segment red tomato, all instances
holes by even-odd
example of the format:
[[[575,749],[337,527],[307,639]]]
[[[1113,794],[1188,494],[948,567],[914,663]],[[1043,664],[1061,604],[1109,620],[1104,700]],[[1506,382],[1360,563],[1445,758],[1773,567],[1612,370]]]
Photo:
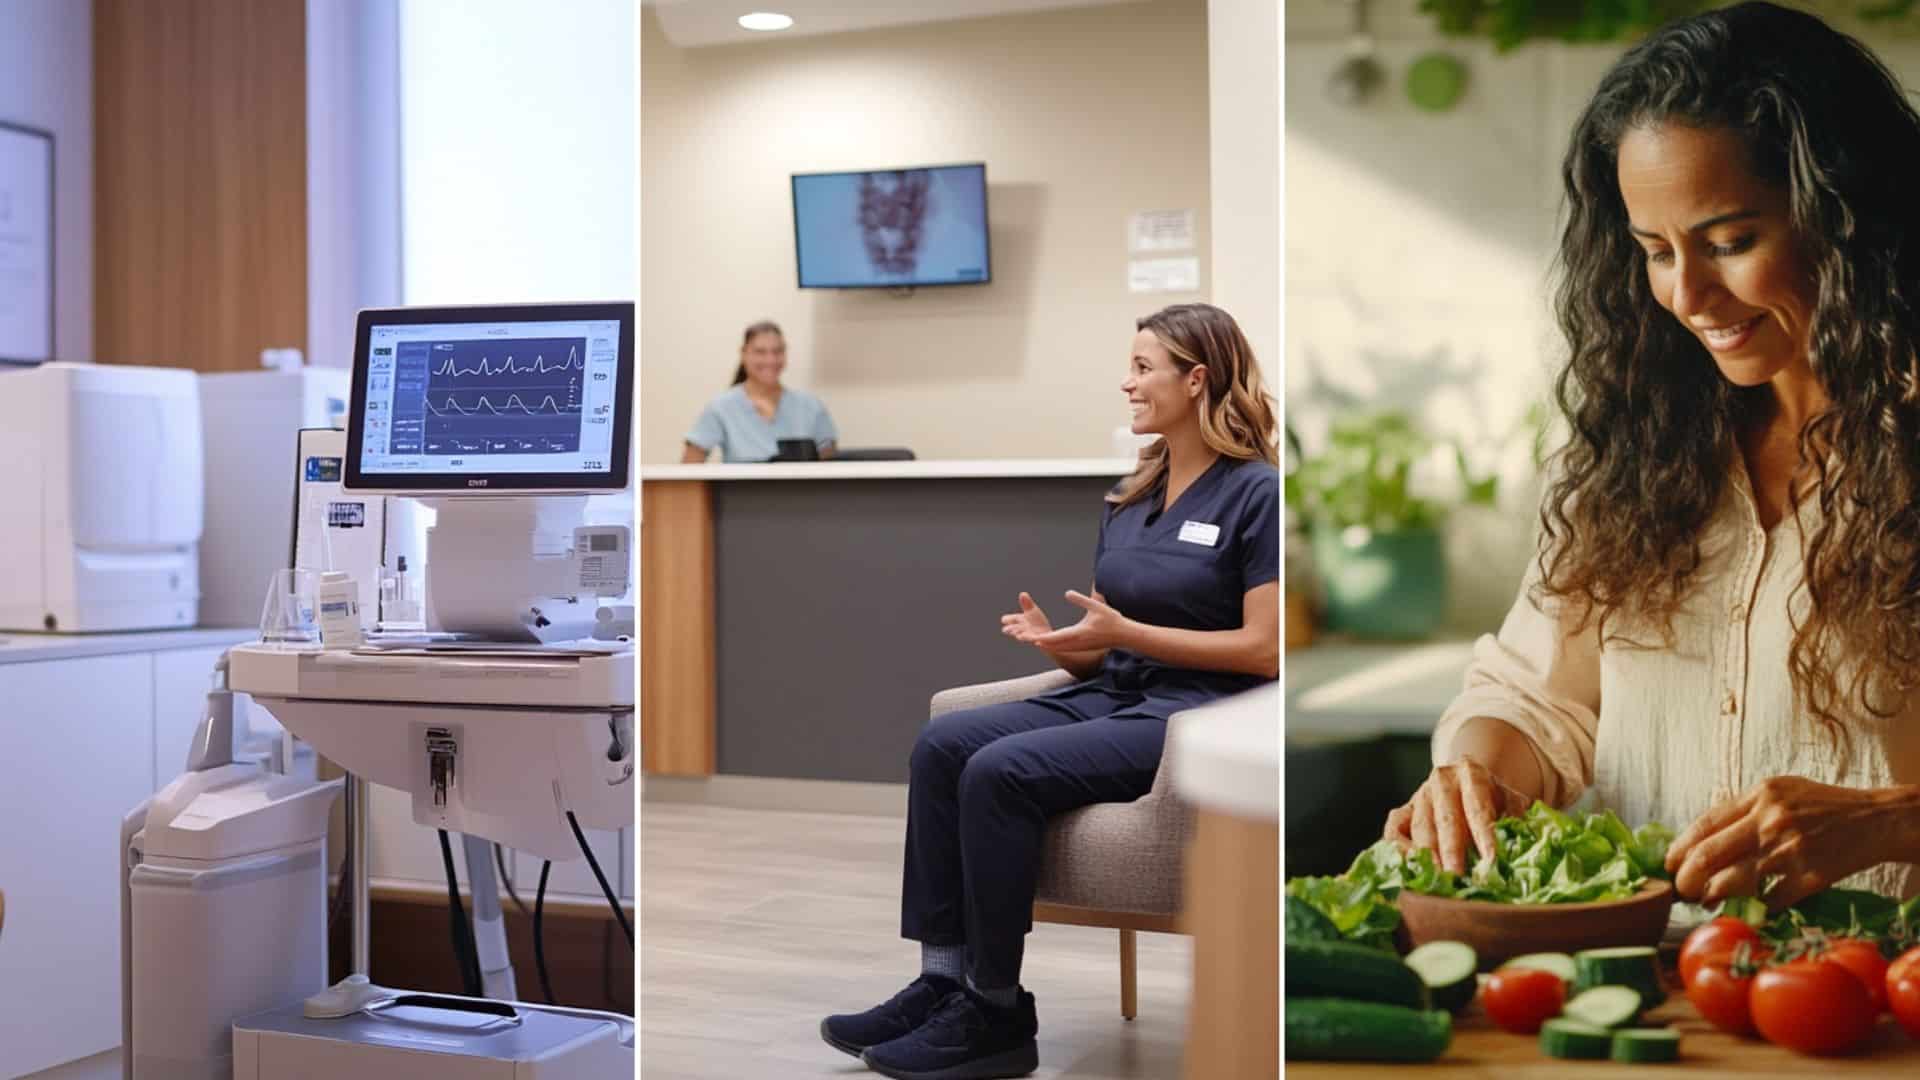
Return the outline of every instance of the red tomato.
[[[1857,939],[1838,939],[1819,955],[1821,960],[1844,967],[1857,977],[1868,991],[1873,1003],[1876,1016],[1888,1008],[1887,976],[1889,965],[1875,943]]]
[[[1685,994],[1704,1019],[1720,1030],[1740,1036],[1752,1036],[1755,1032],[1750,1006],[1750,992],[1754,981],[1752,969],[1735,970],[1730,955],[1723,953],[1716,956],[1696,956],[1691,974],[1684,981]]]
[[[1755,952],[1756,960],[1761,957],[1762,946],[1757,930],[1743,920],[1724,915],[1698,927],[1687,936],[1679,956],[1679,968],[1683,985],[1691,981],[1694,968],[1705,958],[1717,955],[1730,955],[1738,944],[1746,941]]]
[[[1763,969],[1754,979],[1750,996],[1753,1024],[1768,1041],[1803,1054],[1824,1055],[1844,1053],[1857,1047],[1872,1033],[1877,1017],[1871,998],[1858,978],[1840,964],[1803,960]]]
[[[1490,976],[1481,993],[1482,1004],[1490,1018],[1505,1031],[1517,1034],[1536,1034],[1545,1021],[1559,1015],[1565,1002],[1566,986],[1559,976],[1551,972],[1535,969],[1508,967],[1497,970]]]
[[[1920,1039],[1920,946],[1916,946],[1895,960],[1887,969],[1885,987],[1889,1005],[1901,1027],[1911,1036]]]

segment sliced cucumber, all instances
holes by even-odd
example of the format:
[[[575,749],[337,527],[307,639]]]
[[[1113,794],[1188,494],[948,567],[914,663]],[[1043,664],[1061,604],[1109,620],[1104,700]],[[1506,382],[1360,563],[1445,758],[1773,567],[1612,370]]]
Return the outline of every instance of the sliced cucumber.
[[[1666,1000],[1667,995],[1659,976],[1655,951],[1652,947],[1634,946],[1586,950],[1574,955],[1576,971],[1575,990],[1580,991],[1608,985],[1627,986],[1639,992],[1645,1009],[1655,1007]]]
[[[1610,1052],[1612,1060],[1625,1063],[1660,1063],[1678,1061],[1680,1036],[1674,1029],[1629,1028],[1614,1032]]]
[[[1565,1004],[1564,1016],[1607,1029],[1622,1027],[1630,1022],[1641,1013],[1642,997],[1637,990],[1622,986],[1599,986],[1581,993]]]
[[[1576,978],[1577,970],[1574,958],[1570,954],[1558,953],[1534,953],[1515,957],[1502,966],[1521,967],[1552,972],[1568,983],[1573,983]]]
[[[1431,999],[1425,984],[1398,956],[1373,948],[1347,943],[1323,942],[1285,943],[1285,993],[1290,997],[1340,997],[1426,1010]]]
[[[1451,1016],[1443,1011],[1422,1011],[1374,1002],[1329,998],[1291,998],[1285,1004],[1285,1043],[1287,1060],[1383,1061],[1424,1062],[1440,1057],[1451,1041]]]
[[[1540,1034],[1540,1045],[1543,1053],[1556,1059],[1603,1059],[1607,1057],[1613,1043],[1612,1034],[1607,1029],[1567,1018],[1557,1018],[1544,1022]]]
[[[1404,962],[1426,984],[1434,1008],[1457,1011],[1472,1001],[1478,988],[1477,972],[1478,958],[1474,950],[1466,944],[1452,941],[1435,941],[1420,946],[1404,957]]]

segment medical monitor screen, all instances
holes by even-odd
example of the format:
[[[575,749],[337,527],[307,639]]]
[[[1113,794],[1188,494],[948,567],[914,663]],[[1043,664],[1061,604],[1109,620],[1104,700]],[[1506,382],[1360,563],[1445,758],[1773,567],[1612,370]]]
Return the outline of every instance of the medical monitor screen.
[[[984,163],[907,169],[794,175],[792,181],[799,286],[803,288],[882,288],[985,283],[991,279],[985,171]]]
[[[347,486],[415,490],[621,490],[627,486],[633,376],[633,305],[596,305],[537,305],[501,308],[425,308],[362,312],[357,332]]]

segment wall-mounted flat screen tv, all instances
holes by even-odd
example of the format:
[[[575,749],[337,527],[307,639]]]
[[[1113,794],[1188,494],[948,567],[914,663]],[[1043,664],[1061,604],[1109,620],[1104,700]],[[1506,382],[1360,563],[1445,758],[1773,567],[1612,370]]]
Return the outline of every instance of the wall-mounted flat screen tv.
[[[889,288],[986,283],[991,279],[985,164],[973,164],[794,175],[792,181],[798,279],[800,288]]]

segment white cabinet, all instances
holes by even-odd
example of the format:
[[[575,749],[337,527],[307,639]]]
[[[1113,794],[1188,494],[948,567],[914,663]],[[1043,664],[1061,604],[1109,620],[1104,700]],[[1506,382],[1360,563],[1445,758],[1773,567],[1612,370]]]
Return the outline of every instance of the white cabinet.
[[[0,665],[0,888],[6,892],[6,920],[0,943],[0,1076],[20,1076],[117,1047],[121,1036],[118,840],[122,817],[154,790],[153,654],[141,653]]]
[[[410,794],[376,785],[368,792],[372,808],[369,821],[370,867],[374,880],[445,890],[445,873],[436,830],[414,823]],[[585,830],[587,840],[616,894],[631,899],[633,891],[632,829],[613,831]],[[548,882],[548,895],[604,903],[604,897],[585,859],[555,863]],[[534,856],[507,850],[505,860],[521,899],[532,908],[542,861]],[[464,857],[457,835],[453,839],[456,874],[463,886],[468,881]]]
[[[570,899],[584,899],[604,904],[606,899],[584,857],[567,861],[554,863],[548,881],[548,895],[568,894]],[[621,895],[624,861],[625,838],[631,834],[626,830],[613,831],[583,830],[599,866],[617,895]],[[543,860],[530,854],[521,854],[513,865],[516,873],[515,885],[523,900],[532,906]]]
[[[369,790],[371,809],[369,824],[370,859],[368,865],[374,879],[416,886],[423,885],[445,890],[444,864],[436,829],[417,824],[412,817],[412,798],[409,792],[374,784]],[[458,879],[464,887],[468,880],[463,847],[459,834],[449,833],[449,840]]]

